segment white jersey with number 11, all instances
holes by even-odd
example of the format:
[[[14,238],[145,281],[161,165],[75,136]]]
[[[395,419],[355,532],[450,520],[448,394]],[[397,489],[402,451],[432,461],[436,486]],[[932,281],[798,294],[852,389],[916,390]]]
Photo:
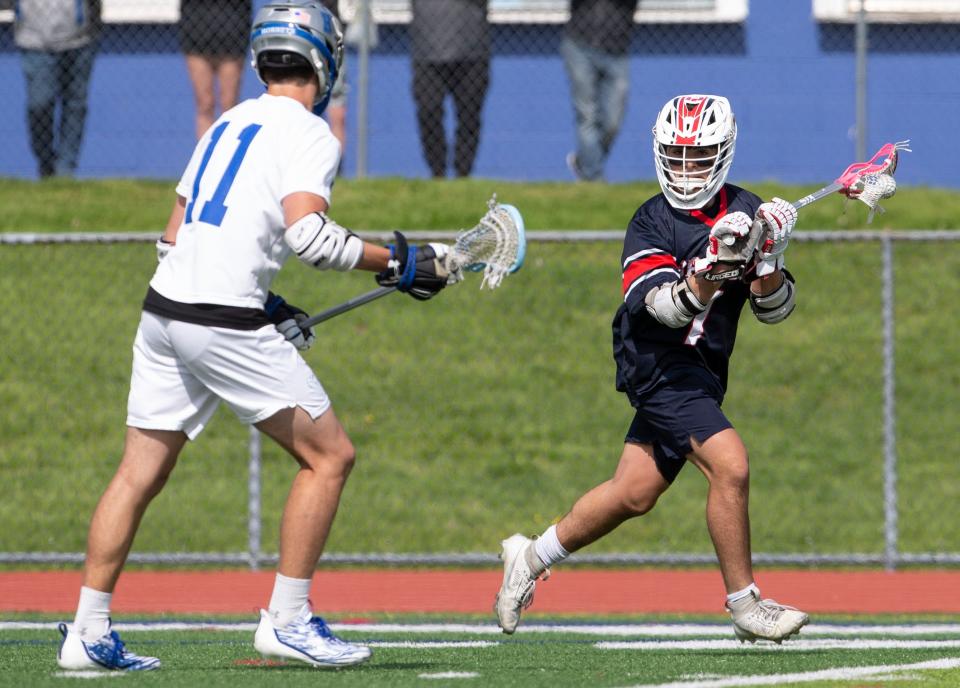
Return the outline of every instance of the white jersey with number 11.
[[[261,309],[273,279],[291,253],[284,240],[283,198],[295,192],[309,192],[323,197],[329,205],[332,184],[339,163],[340,147],[325,121],[291,98],[264,94],[256,99],[247,100],[223,114],[199,142],[176,190],[186,201],[185,217],[176,237],[176,245],[157,268],[150,286],[164,297],[182,303],[205,303]]]

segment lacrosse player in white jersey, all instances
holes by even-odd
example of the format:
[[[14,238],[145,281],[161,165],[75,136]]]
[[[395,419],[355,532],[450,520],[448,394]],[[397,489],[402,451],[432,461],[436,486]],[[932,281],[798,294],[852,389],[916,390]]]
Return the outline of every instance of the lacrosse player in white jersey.
[[[326,392],[299,353],[314,340],[313,332],[298,325],[306,315],[268,291],[273,277],[291,254],[317,270],[345,271],[357,268],[375,272],[380,285],[393,286],[423,301],[457,278],[445,268],[445,245],[413,246],[398,232],[394,246],[370,245],[326,216],[341,147],[321,117],[342,60],[342,34],[338,23],[319,1],[272,3],[257,11],[251,34],[252,63],[267,92],[226,112],[201,139],[176,189],[177,198],[158,249],[159,264],[150,284],[135,342],[124,455],[92,518],[78,610],[73,625],[62,624],[58,664],[65,669],[153,670],[160,660],[130,653],[111,627],[110,600],[145,509],[162,488],[185,442],[200,434],[222,399],[244,423],[254,424],[288,451],[300,466],[287,499],[281,524],[279,567],[270,603],[262,613],[253,644],[261,654],[327,668],[359,664],[370,657],[370,649],[338,639],[312,610],[308,598],[310,583],[354,460],[354,448],[333,411]]]
[[[798,211],[780,198],[764,204],[754,193],[725,182],[735,151],[737,129],[730,103],[724,97],[697,94],[674,97],[663,106],[654,126],[653,148],[661,193],[648,200],[635,213],[626,230],[622,255],[622,301],[612,323],[617,390],[625,393],[635,412],[614,475],[582,496],[567,514],[534,541],[517,533],[503,541],[504,579],[494,607],[503,632],[513,633],[532,598],[537,579],[548,575],[550,566],[607,534],[626,520],[649,512],[688,461],[708,478],[707,523],[720,566],[735,635],[743,641],[782,640],[795,634],[809,621],[806,613],[761,597],[753,578],[748,511],[749,473],[745,444],[721,409],[739,318],[747,303],[758,321],[772,326],[784,321],[795,308],[795,279],[784,268],[784,254]]]

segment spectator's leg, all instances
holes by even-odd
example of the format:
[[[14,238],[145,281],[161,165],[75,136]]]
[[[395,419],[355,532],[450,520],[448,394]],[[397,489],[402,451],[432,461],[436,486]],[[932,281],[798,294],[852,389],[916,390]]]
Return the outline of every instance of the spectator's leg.
[[[576,171],[583,180],[598,180],[602,178],[603,168],[603,153],[601,141],[602,134],[599,119],[598,94],[598,76],[590,50],[565,37],[560,48],[571,86],[571,93],[576,119],[577,132]]]
[[[338,79],[332,88],[330,100],[324,115],[327,120],[332,132],[341,144],[341,161],[340,165],[342,169],[347,141],[347,81],[346,55],[341,66]]]
[[[238,104],[241,83],[244,66],[244,57],[220,57],[216,65],[216,74],[219,87],[219,101],[221,114]]]
[[[346,107],[343,105],[335,105],[331,103],[324,113],[330,127],[331,131],[341,144],[341,157],[344,154],[346,145]]]
[[[459,62],[452,66],[453,95],[456,112],[456,128],[455,137],[454,168],[456,176],[461,177],[470,176],[478,148],[482,122],[482,110],[489,83],[489,59]]]
[[[25,50],[22,53],[22,65],[25,77],[27,93],[27,116],[31,147],[38,164],[38,169],[40,177],[46,177],[54,174],[55,150],[53,141],[54,135],[54,114],[57,82],[55,75],[57,55],[43,51]]]
[[[599,108],[600,144],[603,157],[601,165],[605,163],[622,124],[625,112],[629,86],[629,58],[625,55],[606,55],[603,60],[603,66],[600,74],[598,104]]]
[[[62,99],[55,171],[57,175],[72,176],[76,171],[83,139],[86,118],[88,110],[88,89],[96,52],[95,43],[83,47],[61,53],[59,62]]]
[[[443,122],[444,85],[440,65],[423,62],[413,62],[413,94],[417,110],[417,118],[422,150],[433,177],[444,177],[446,173],[447,145]]]
[[[214,122],[214,106],[215,102],[214,91],[214,71],[213,66],[207,57],[197,54],[186,54],[186,60],[187,70],[194,92],[196,111],[196,136],[199,140]]]

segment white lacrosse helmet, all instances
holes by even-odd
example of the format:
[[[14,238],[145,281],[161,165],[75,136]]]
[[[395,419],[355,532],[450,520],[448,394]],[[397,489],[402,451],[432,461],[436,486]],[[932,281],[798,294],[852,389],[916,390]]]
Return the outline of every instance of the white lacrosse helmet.
[[[262,67],[285,68],[309,66],[315,73],[319,82],[318,94],[314,104],[314,112],[319,115],[326,107],[334,84],[338,78],[343,58],[343,35],[339,22],[323,4],[316,0],[287,1],[266,4],[256,13],[251,30],[251,64],[261,82],[265,82],[260,71]]]
[[[701,208],[709,202],[724,184],[734,155],[737,131],[736,123],[729,101],[724,97],[694,94],[678,96],[666,103],[659,113],[653,130],[656,171],[661,188],[669,203],[675,208],[688,210]],[[691,152],[702,147],[715,147],[715,151],[705,157],[702,153],[692,157]]]

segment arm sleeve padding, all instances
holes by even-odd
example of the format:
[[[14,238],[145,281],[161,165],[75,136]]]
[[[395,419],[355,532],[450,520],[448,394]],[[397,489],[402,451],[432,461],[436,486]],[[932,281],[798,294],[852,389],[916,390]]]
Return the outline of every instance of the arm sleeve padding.
[[[780,287],[770,294],[761,296],[750,293],[751,310],[759,321],[766,324],[775,324],[781,322],[787,318],[795,307],[795,286],[792,278],[785,274],[785,278]]]
[[[363,242],[357,235],[342,227],[322,213],[317,212],[309,214],[294,223],[286,230],[284,238],[287,244],[304,263],[321,270],[333,269],[339,271],[351,270],[357,265],[363,254]]]
[[[672,328],[679,328],[685,326],[697,315],[703,312],[707,308],[690,290],[684,278],[678,281],[659,285],[648,291],[645,297],[645,303],[647,311],[653,318],[662,324]]]

